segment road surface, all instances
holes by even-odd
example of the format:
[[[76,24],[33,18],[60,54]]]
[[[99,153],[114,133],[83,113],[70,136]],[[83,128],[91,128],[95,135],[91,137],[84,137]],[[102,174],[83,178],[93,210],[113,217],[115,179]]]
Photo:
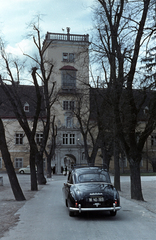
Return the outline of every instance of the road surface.
[[[121,197],[121,204],[122,208],[115,217],[111,217],[108,213],[100,214],[102,213],[87,213],[74,217],[69,217],[68,210],[65,206],[62,191],[63,182],[64,182],[66,178],[61,176],[56,176],[44,186],[42,190],[36,193],[34,198],[26,202],[24,206],[16,213],[20,215],[20,219],[17,225],[9,231],[0,239],[3,240],[70,240],[68,239],[77,240],[146,240],[155,239],[156,232],[155,228],[156,222],[156,215],[135,202]]]

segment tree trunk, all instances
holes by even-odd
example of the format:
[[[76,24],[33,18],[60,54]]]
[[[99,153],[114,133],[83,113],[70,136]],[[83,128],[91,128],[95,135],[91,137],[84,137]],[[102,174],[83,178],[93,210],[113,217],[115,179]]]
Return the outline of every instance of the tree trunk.
[[[153,160],[152,163],[153,172],[156,172],[156,160]]]
[[[45,177],[44,174],[44,169],[43,160],[43,156],[42,156],[39,154],[37,154],[37,177],[38,183],[39,185],[43,185],[47,183],[45,182],[47,182]]]
[[[31,178],[31,191],[36,191],[38,190],[37,181],[36,171],[35,160],[36,159],[35,156],[34,148],[32,147],[30,147],[30,161],[29,159],[30,164]]]
[[[19,201],[21,201],[26,200],[23,193],[18,181],[13,165],[11,160],[10,153],[9,153],[5,138],[5,135],[3,123],[1,119],[0,120],[0,148],[4,162],[8,175],[12,190],[16,200]]]
[[[142,193],[141,183],[140,170],[140,163],[139,161],[135,161],[131,160],[130,163],[131,179],[131,198],[134,199],[144,201]]]
[[[118,145],[116,140],[114,140],[114,172],[115,170],[114,175],[114,187],[119,191],[121,191],[120,180],[120,173],[119,158],[119,154]]]
[[[104,142],[103,143],[101,149],[103,161],[103,166],[107,168],[108,172],[109,171],[109,167],[111,158],[110,155],[109,155]]]
[[[21,188],[18,181],[13,165],[10,158],[10,160],[9,161],[10,155],[10,154],[7,156],[6,156],[10,163],[11,162],[11,164],[9,164],[5,163],[8,162],[4,160],[5,165],[9,179],[11,186],[14,196],[17,201],[22,201],[26,200]],[[5,159],[4,155],[3,158],[4,159]]]
[[[47,178],[51,178],[52,174],[50,173],[52,173],[51,164],[51,158],[49,155],[47,158]]]

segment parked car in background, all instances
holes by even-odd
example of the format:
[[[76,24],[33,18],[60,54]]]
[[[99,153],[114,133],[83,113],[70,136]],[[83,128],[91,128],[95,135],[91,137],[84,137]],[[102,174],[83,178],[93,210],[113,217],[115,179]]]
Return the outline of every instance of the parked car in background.
[[[30,166],[29,165],[26,167],[21,168],[17,171],[21,174],[30,173]]]
[[[111,216],[116,216],[117,211],[121,209],[120,204],[120,200],[118,191],[114,187],[111,183],[110,177],[108,171],[102,167],[95,167],[97,166],[91,167],[86,166],[84,167],[79,167],[75,166],[69,171],[67,181],[62,188],[65,200],[65,204],[69,211],[69,216],[73,216],[76,213],[80,213],[86,211],[86,212],[91,211],[109,211]]]

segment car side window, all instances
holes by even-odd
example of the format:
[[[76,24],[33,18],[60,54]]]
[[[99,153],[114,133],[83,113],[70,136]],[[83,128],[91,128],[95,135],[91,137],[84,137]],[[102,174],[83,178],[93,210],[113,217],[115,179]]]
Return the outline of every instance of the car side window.
[[[67,181],[68,183],[73,184],[73,180],[71,172],[70,171],[68,177]]]
[[[70,179],[71,172],[69,172],[67,180],[68,183]]]
[[[69,181],[70,184],[73,184],[73,181],[72,174],[70,174]]]

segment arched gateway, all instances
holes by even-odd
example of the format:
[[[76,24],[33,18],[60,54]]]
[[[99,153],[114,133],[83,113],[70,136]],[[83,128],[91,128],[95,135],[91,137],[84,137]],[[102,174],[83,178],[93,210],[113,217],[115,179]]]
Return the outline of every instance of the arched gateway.
[[[66,147],[66,148],[59,146],[61,147],[56,148],[55,155],[55,157],[52,161],[52,167],[56,166],[55,167],[55,173],[58,174],[62,174],[63,172],[63,168],[64,170],[66,166],[69,170],[73,164],[81,164],[86,162],[84,158],[83,159],[84,154],[84,150],[83,146],[78,146],[76,145],[72,148]]]
[[[66,156],[64,158],[64,167],[68,169],[70,169],[72,165],[76,164],[76,159],[74,155],[70,154],[66,154]]]

